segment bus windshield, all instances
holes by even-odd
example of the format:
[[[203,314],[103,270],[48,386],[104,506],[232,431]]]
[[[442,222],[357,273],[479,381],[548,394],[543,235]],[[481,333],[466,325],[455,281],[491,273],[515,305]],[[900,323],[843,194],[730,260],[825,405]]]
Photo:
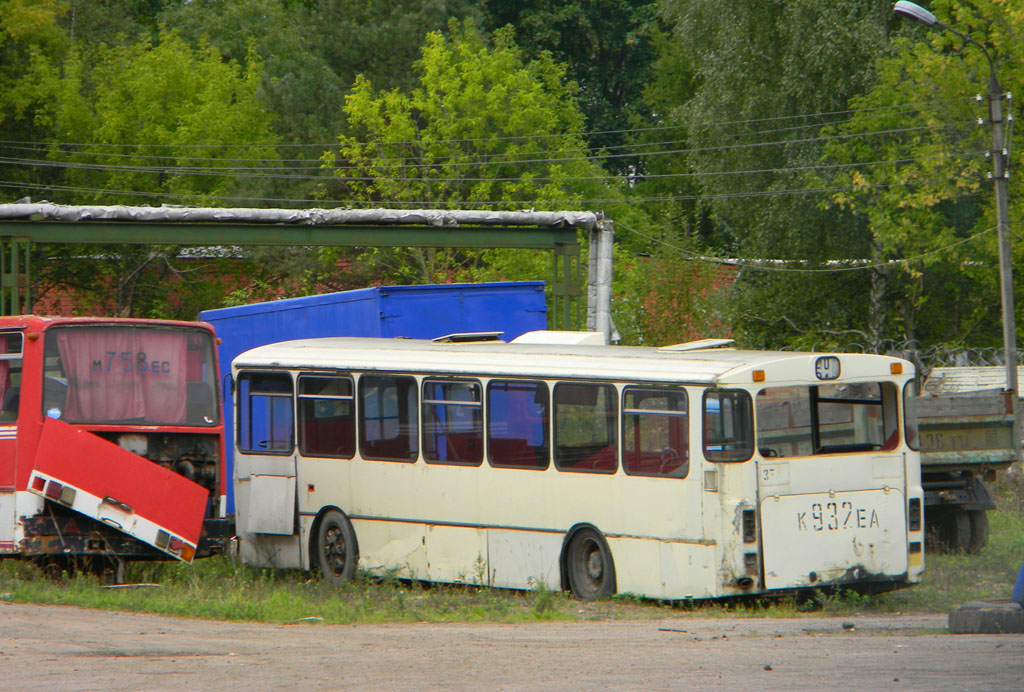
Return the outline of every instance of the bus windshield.
[[[156,325],[77,325],[53,327],[46,332],[43,380],[43,415],[73,423],[211,426],[217,424],[216,372],[212,336],[206,330]]]

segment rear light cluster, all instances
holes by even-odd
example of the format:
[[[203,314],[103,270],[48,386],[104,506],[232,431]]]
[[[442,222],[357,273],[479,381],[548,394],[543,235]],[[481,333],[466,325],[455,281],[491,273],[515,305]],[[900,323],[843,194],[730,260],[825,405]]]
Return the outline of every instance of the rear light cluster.
[[[912,498],[909,500],[908,515],[908,527],[909,531],[920,531],[922,527],[921,498]]]
[[[196,550],[182,539],[171,534],[164,530],[159,530],[157,534],[156,545],[159,549],[179,557],[186,562],[192,562]]]
[[[742,511],[742,537],[744,543],[755,543],[757,536],[756,514],[754,510],[750,509],[746,509]]]
[[[75,500],[76,494],[75,488],[38,476],[33,476],[30,488],[33,492],[41,495],[47,499],[54,501],[67,506],[71,506]]]

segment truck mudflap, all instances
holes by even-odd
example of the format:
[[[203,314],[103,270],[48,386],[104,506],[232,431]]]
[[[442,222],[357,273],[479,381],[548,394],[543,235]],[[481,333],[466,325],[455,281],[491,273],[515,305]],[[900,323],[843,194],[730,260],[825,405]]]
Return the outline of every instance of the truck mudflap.
[[[35,465],[28,482],[28,490],[45,498],[103,523],[180,560],[191,563],[200,540],[208,499],[208,490],[182,476],[86,431],[49,417],[44,423],[35,458]]]

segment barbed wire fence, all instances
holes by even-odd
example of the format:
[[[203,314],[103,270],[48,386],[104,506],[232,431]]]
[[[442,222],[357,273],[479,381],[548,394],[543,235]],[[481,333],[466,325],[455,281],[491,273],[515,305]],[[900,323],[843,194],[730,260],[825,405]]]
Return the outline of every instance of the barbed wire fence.
[[[933,368],[944,367],[1006,366],[1005,350],[1001,347],[969,347],[942,345],[935,345],[924,348],[915,340],[882,340],[873,346],[852,342],[847,344],[843,351],[854,353],[869,353],[901,357],[913,363],[925,379]],[[1018,351],[1018,365],[1022,364],[1022,354]]]

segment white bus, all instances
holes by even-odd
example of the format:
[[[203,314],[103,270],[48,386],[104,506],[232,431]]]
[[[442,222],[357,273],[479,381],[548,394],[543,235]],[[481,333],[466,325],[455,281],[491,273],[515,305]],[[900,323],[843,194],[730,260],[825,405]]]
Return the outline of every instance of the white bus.
[[[904,360],[876,355],[764,352],[702,347],[704,342],[661,348],[544,344],[536,332],[509,343],[355,338],[310,339],[263,346],[241,354],[234,362],[237,527],[242,558],[250,565],[316,570],[339,584],[360,570],[407,579],[523,588],[566,588],[582,600],[627,593],[658,599],[714,598],[833,586],[880,591],[919,582],[924,568],[921,488],[917,432],[908,403],[913,400],[913,366]]]

